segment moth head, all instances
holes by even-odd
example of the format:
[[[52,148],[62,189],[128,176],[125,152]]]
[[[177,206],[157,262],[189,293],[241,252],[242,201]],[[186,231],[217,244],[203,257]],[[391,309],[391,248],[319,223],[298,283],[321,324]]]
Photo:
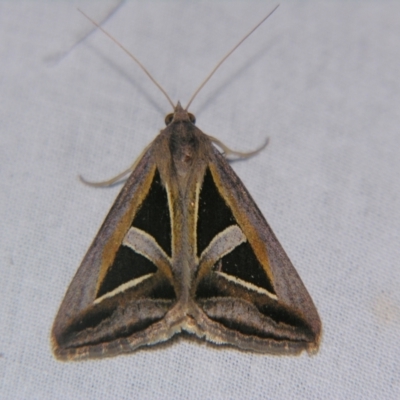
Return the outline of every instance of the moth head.
[[[175,108],[173,113],[170,113],[166,115],[165,119],[165,123],[167,126],[173,122],[171,121],[188,121],[194,124],[196,120],[195,116],[191,113],[190,113],[185,109],[183,109],[180,103],[181,102],[178,102]]]

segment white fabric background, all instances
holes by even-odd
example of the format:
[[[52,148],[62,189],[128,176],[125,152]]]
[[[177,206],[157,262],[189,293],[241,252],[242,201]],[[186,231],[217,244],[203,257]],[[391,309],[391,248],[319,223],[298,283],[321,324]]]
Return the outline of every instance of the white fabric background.
[[[98,31],[61,59],[56,59],[93,27],[75,10],[78,5],[99,21],[112,7],[113,2],[31,1],[0,1],[0,354],[0,398],[99,399],[115,398],[210,399],[277,399],[300,398],[394,399],[400,397],[400,246],[400,1],[283,1],[276,13],[235,53],[206,86],[191,107],[200,128],[235,149],[246,151],[258,147],[268,135],[271,143],[259,156],[232,164],[268,220],[292,260],[314,300],[323,322],[323,340],[317,356],[276,357],[216,348],[183,340],[166,347],[98,361],[60,363],[52,357],[49,341],[50,327],[69,283],[120,187],[101,189],[88,188],[77,180],[78,173],[92,180],[104,180],[127,168],[163,126],[164,114],[172,110],[162,95],[122,51]],[[270,1],[132,1],[124,5],[105,26],[149,68],[173,99],[186,103],[199,83],[226,52],[277,3]]]

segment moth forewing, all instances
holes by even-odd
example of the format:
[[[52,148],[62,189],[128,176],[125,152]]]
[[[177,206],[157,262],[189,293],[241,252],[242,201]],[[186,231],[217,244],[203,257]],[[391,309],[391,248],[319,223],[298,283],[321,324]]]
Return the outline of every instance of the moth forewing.
[[[149,315],[156,319],[157,312],[164,315],[173,301],[174,293],[167,275],[162,274],[162,268],[157,269],[154,265],[139,253],[129,252],[129,247],[121,245],[132,224],[133,218],[140,227],[144,223],[140,219],[139,207],[143,210],[145,197],[149,197],[151,187],[157,186],[156,171],[151,147],[137,165],[115,202],[88,251],[68,289],[55,320],[52,333],[53,350],[57,358],[62,359],[84,358],[119,353],[124,346],[124,337],[138,325],[149,324]],[[148,293],[156,291],[163,285],[170,296],[165,302],[158,301],[151,303],[143,301],[149,297]],[[137,283],[133,287],[123,290],[121,286],[150,274],[155,276]],[[136,339],[139,344],[146,344],[151,338]],[[128,268],[133,261],[137,268]],[[114,296],[106,297],[114,291],[118,292]]]
[[[209,168],[210,172],[208,186],[214,183],[214,189],[209,188],[215,198],[219,196],[224,200],[214,205],[214,215],[224,215],[225,225],[238,227],[246,238],[246,242],[238,242],[238,246],[219,260],[206,278],[199,282],[197,291],[198,301],[205,305],[207,317],[224,325],[218,337],[218,342],[222,341],[221,337],[225,337],[226,342],[245,349],[251,349],[263,352],[294,353],[306,349],[312,352],[316,350],[320,341],[321,324],[317,311],[307,291],[285,252],[246,189],[223,156],[214,148]],[[234,326],[237,329],[228,329]],[[229,297],[235,301],[230,302]]]

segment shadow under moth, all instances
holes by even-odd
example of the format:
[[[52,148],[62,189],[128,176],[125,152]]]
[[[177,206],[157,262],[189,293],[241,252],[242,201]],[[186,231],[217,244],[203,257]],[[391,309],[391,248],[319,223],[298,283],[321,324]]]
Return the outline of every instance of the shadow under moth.
[[[219,345],[233,345],[240,349],[273,354],[299,354],[303,349],[313,354],[319,347],[321,323],[316,309],[305,287],[285,252],[255,203],[242,183],[213,142],[228,153],[241,154],[230,151],[217,140],[207,135],[195,126],[195,118],[187,110],[197,91],[186,108],[176,105],[166,95],[174,110],[165,118],[166,126],[145,150],[130,170],[131,173],[89,249],[69,287],[56,317],[52,331],[52,345],[55,356],[62,361],[111,356],[132,351],[138,348],[163,342],[183,331]],[[242,40],[247,38],[271,13]],[[217,66],[235,49],[237,45]]]

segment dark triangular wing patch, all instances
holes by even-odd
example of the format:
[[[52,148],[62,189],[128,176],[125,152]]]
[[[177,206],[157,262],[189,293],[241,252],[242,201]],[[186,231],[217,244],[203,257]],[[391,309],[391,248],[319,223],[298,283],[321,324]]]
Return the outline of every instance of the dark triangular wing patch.
[[[156,170],[149,192],[134,218],[132,225],[146,232],[155,239],[168,256],[171,256],[171,220],[170,209],[166,190],[162,183],[158,170]]]
[[[198,209],[197,234],[197,252],[199,257],[202,253],[216,236],[231,226],[239,225],[238,224],[231,210],[219,192],[214,181],[210,171],[207,167],[204,177],[203,182],[199,196]],[[256,256],[250,244],[247,241],[236,246],[228,253],[223,255],[215,264],[214,269],[258,286],[274,294],[273,285]]]
[[[114,261],[111,267],[108,269],[107,274],[101,284],[96,297],[96,299],[112,291],[123,284],[146,275],[157,272],[157,267],[149,260],[142,255],[138,254],[128,247],[121,245],[117,253]]]
[[[197,255],[199,256],[209,244],[214,237],[230,225],[236,224],[235,218],[233,216],[231,210],[227,207],[225,202],[219,193],[212,178],[210,170],[207,168],[204,177],[203,182],[199,196],[198,205],[197,236]]]
[[[238,246],[232,251],[226,255],[221,260],[221,264],[219,268],[219,271],[235,277],[265,289],[270,293],[275,294],[274,290],[270,281],[257,258],[256,257],[249,243],[250,242],[244,242]]]
[[[150,188],[132,221],[131,226],[140,230],[135,232],[143,232],[149,235],[162,249],[169,257],[171,254],[171,223],[167,192],[161,181],[160,174],[156,168]],[[112,264],[107,270],[107,272],[100,284],[96,297],[98,298],[112,291],[126,283],[147,275],[156,273],[158,269],[152,260],[150,260],[130,246],[122,243],[117,252]],[[159,298],[164,291],[167,298],[171,298],[171,290],[156,291]]]

